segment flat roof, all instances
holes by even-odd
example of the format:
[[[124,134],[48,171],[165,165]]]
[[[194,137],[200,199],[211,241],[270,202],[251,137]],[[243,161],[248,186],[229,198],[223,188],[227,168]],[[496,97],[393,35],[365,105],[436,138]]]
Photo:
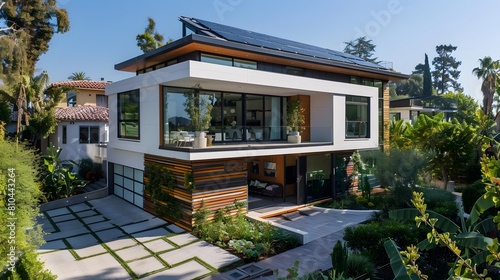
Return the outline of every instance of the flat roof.
[[[407,79],[409,76],[384,67],[380,65],[366,61],[358,57],[348,54],[280,38],[196,19],[181,17],[180,20],[201,34],[191,34],[150,52],[138,56],[115,65],[116,70],[133,72],[156,64],[196,50],[205,51],[216,51],[220,53],[237,51],[248,54],[263,57],[300,67],[311,68],[323,67],[322,71],[337,72],[363,76],[363,73],[375,75],[382,79]]]

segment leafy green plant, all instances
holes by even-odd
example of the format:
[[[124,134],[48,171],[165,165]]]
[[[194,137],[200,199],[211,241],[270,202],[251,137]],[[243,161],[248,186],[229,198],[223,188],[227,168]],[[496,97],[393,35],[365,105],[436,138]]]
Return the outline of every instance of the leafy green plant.
[[[48,270],[44,268],[44,262],[40,261],[36,252],[32,251],[28,251],[23,255],[21,256],[15,267],[13,271],[7,270],[0,273],[0,279],[5,279],[20,280],[27,279],[54,280],[58,277],[52,273]]]
[[[346,261],[346,268],[345,275],[356,278],[357,278],[363,275],[364,279],[368,278],[371,274],[375,272],[375,264],[366,256],[356,253],[352,253],[347,256]]]
[[[366,224],[362,224],[355,227],[349,227],[345,229],[343,238],[346,242],[347,246],[353,251],[367,256],[375,263],[381,265],[387,263],[387,257],[384,253],[384,242],[390,238],[394,238],[399,245],[406,246],[418,241],[420,237],[420,233],[410,222],[403,223],[392,220],[384,220],[377,223],[373,222]]]
[[[184,187],[190,192],[192,192],[196,187],[194,183],[194,177],[192,173],[193,172],[187,171],[184,175]]]
[[[102,164],[93,162],[91,159],[87,158],[85,159],[81,159],[78,164],[78,173],[80,177],[86,180],[88,180],[92,182],[95,182],[104,177],[104,172],[102,166]]]
[[[299,132],[300,133],[304,128],[303,126],[305,122],[305,109],[301,107],[301,103],[299,98],[289,98],[287,104],[287,124],[291,131]]]
[[[193,216],[195,217],[193,232],[196,236],[210,243],[215,244],[223,248],[231,248],[241,255],[243,259],[251,261],[256,260],[263,256],[273,255],[286,250],[296,247],[298,243],[296,239],[290,234],[283,231],[267,223],[248,221],[245,217],[242,204],[238,202],[234,204],[217,211],[212,220],[208,220],[210,212],[203,203]]]
[[[462,192],[462,196],[461,196],[464,209],[464,213],[465,212],[469,214],[474,204],[477,200],[478,199],[486,193],[485,189],[486,185],[481,181],[477,181],[472,184],[468,185],[464,188]]]
[[[170,171],[157,164],[146,164],[144,173],[146,178],[145,187],[146,192],[150,194],[152,202],[153,202],[156,214],[161,217],[168,217],[174,220],[179,220],[181,216],[181,210],[179,204],[175,199],[172,194],[176,186],[176,179]]]
[[[73,167],[76,163],[70,160],[63,160],[59,158],[62,148],[48,147],[47,150],[47,155],[41,156],[41,164],[38,175],[40,181],[42,185],[42,190],[47,200],[53,200],[70,196],[74,194],[76,189],[81,188],[88,184],[88,181],[84,180],[76,173],[72,172]]]
[[[426,250],[431,249],[435,246],[442,246],[447,248],[455,255],[456,259],[454,269],[450,270],[450,276],[456,276],[467,277],[477,279],[485,279],[487,271],[485,268],[482,272],[478,271],[479,267],[487,262],[490,263],[498,261],[498,243],[497,239],[492,239],[486,236],[490,231],[495,229],[493,222],[493,218],[488,218],[484,220],[479,219],[481,212],[494,206],[493,201],[484,197],[479,198],[476,202],[467,221],[466,222],[461,214],[461,226],[454,223],[444,216],[432,211],[427,210],[427,206],[424,202],[424,197],[423,193],[414,192],[412,202],[415,208],[401,209],[390,212],[390,218],[398,221],[407,220],[415,220],[417,227],[424,225],[430,228],[426,238],[416,246],[409,246],[406,251],[400,253],[402,261],[408,275],[419,275],[419,277],[425,279],[415,261],[419,258],[419,250]],[[397,250],[393,242],[387,241],[384,245],[390,258],[396,260],[400,258],[393,255]],[[400,274],[400,264],[395,264],[393,268],[394,274]]]
[[[342,242],[338,241],[337,242],[333,248],[331,255],[332,266],[334,270],[338,273],[342,274],[347,272],[347,259],[349,255],[346,245],[341,243]]]
[[[214,97],[215,96],[211,95],[202,94],[202,89],[198,83],[189,91],[183,94],[187,98],[184,104],[185,108],[185,112],[190,116],[191,124],[196,131],[204,131],[208,129],[212,118],[211,114],[212,108],[213,110]]]
[[[42,227],[35,222],[39,212],[38,202],[42,195],[37,179],[36,168],[40,158],[34,150],[28,147],[25,143],[5,140],[0,136],[0,209],[0,220],[4,222],[4,226],[0,227],[0,266],[4,272],[0,272],[0,279],[45,279],[37,276],[42,275],[43,267],[41,263],[34,263],[35,258],[30,256],[35,254],[36,249],[44,243]],[[12,265],[10,257],[14,255],[20,259]],[[29,277],[23,277],[27,274],[20,274],[21,270],[28,271]],[[12,277],[8,268],[13,268],[16,271]],[[13,232],[12,223],[16,224]],[[34,265],[29,265],[30,260]],[[4,129],[0,126],[0,132]],[[15,250],[11,250],[14,245]]]

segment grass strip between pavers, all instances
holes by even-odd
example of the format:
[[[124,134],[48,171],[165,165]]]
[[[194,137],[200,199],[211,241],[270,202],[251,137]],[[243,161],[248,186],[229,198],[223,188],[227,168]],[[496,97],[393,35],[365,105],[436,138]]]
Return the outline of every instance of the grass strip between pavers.
[[[45,216],[45,217],[51,224],[55,230],[54,232],[51,233],[60,232],[60,230],[56,223],[53,221],[51,216],[47,214],[47,211],[41,213]]]

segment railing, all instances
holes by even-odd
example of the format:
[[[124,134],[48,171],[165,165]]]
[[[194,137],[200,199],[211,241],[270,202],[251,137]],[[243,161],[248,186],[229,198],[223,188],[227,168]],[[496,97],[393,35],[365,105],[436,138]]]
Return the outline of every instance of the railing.
[[[447,109],[451,110],[459,108],[458,107],[458,103],[456,99],[442,98],[444,97],[436,96],[431,96],[433,97],[428,97],[416,99],[411,99],[410,104],[413,108],[413,106],[417,106],[425,108],[432,108],[445,110]]]

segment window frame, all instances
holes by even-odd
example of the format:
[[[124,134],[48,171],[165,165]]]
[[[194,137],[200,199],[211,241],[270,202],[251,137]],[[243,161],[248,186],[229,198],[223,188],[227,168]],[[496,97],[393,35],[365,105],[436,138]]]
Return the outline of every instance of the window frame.
[[[63,125],[62,128],[62,137],[61,137],[62,139],[61,140],[62,144],[67,144],[67,125]]]
[[[140,90],[139,89],[123,92],[117,94],[117,108],[118,106],[117,115],[117,123],[118,127],[117,132],[117,137],[120,139],[141,140],[140,139]],[[132,95],[130,94],[134,94],[138,95],[134,98],[137,100],[137,119],[122,119],[122,101],[121,98],[127,95]],[[126,133],[122,131],[122,122],[137,122],[137,136],[130,136],[126,134]],[[125,115],[124,111],[123,115]]]
[[[100,126],[98,125],[80,125],[79,128],[79,144],[98,144],[100,139]],[[82,130],[83,128],[87,130],[87,139],[84,143],[84,141],[82,141]],[[93,141],[92,136],[92,129],[97,129],[97,141]]]
[[[370,106],[371,98],[363,96],[346,95],[345,100],[345,108],[346,112],[345,117],[345,139],[355,139],[364,138],[362,139],[370,138],[370,128],[371,124],[370,117]],[[362,107],[366,107],[366,120],[348,120],[348,113],[347,106],[357,106],[357,110]],[[352,135],[348,134],[349,129],[348,128],[351,123],[358,124],[358,126],[354,125],[359,129],[354,128]],[[365,126],[365,134],[358,133],[362,130],[358,127],[364,122]],[[348,98],[355,98],[360,100],[348,100]],[[356,130],[358,132],[356,135]]]

